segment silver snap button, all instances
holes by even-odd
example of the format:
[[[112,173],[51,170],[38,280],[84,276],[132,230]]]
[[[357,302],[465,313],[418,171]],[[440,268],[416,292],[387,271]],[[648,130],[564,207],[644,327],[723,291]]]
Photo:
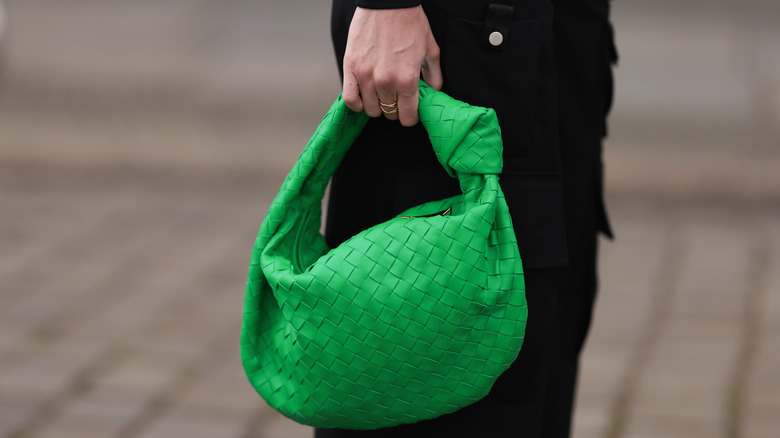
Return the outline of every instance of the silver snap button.
[[[497,46],[501,45],[504,39],[503,34],[497,31],[493,31],[489,36],[489,43],[493,46]]]

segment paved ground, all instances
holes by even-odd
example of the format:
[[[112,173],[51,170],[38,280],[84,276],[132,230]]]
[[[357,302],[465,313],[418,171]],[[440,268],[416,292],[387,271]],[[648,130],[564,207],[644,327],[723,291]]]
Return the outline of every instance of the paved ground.
[[[311,433],[269,411],[244,380],[237,349],[245,269],[256,229],[283,176],[338,89],[327,36],[327,2],[181,0],[71,0],[66,7],[56,0],[7,0],[11,27],[0,90],[0,434],[9,438],[174,437],[306,437]],[[618,241],[603,244],[601,287],[594,327],[584,358],[574,438],[774,438],[780,435],[780,193],[780,68],[778,4],[763,0],[659,2],[616,1],[615,17],[622,58],[618,74],[618,92],[607,155],[609,201]]]
[[[0,193],[2,199],[0,263],[0,301],[0,437],[304,437],[310,432],[271,413],[245,382],[237,351],[244,276],[254,233],[280,179],[231,174],[200,176],[185,174],[30,169],[1,172]],[[780,429],[780,351],[776,348],[780,341],[780,209],[754,204],[693,204],[620,198],[611,204],[619,241],[603,245],[602,286],[596,321],[584,360],[579,411],[575,421],[577,437],[775,437]]]

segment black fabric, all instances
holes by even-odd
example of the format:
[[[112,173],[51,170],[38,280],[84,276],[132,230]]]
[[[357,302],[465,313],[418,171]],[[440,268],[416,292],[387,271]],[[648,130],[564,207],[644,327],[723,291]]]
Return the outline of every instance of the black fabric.
[[[506,46],[502,42],[496,45],[490,42],[490,35],[496,32],[500,33],[503,38],[508,38],[510,27],[514,14],[514,7],[508,4],[494,3],[489,3],[483,24],[483,28],[481,41],[483,45],[489,47],[493,50],[503,50]]]
[[[421,0],[357,0],[356,5],[360,7],[371,9],[383,9],[404,8],[417,6],[421,4]]]
[[[494,3],[513,4],[513,16],[501,51],[484,45],[484,28],[489,2],[485,0],[423,0],[423,5],[442,53],[444,91],[463,101],[496,109],[505,143],[505,168],[500,180],[509,204],[526,270],[529,317],[525,344],[517,361],[499,380],[488,397],[452,415],[420,423],[375,431],[316,430],[317,438],[370,437],[487,436],[494,437],[568,437],[580,353],[588,331],[597,285],[596,258],[598,230],[611,234],[602,199],[602,138],[606,132],[605,118],[612,100],[611,64],[616,60],[607,0],[501,0]],[[417,203],[458,193],[457,182],[442,171],[420,126],[410,129],[380,118],[371,120],[333,178],[325,234],[332,245]],[[352,0],[334,0],[332,20],[334,47],[341,67],[349,23],[355,6]]]
[[[566,129],[559,129],[560,143],[564,151],[563,158],[564,175],[570,187],[566,190],[570,204],[582,202],[597,204],[598,229],[612,238],[612,231],[605,211],[602,193],[603,167],[602,162],[602,138],[607,134],[606,117],[612,104],[612,65],[618,61],[613,38],[613,31],[608,19],[609,5],[608,1],[577,0],[555,0],[556,18],[554,25],[556,44],[557,87],[561,98],[558,113],[559,120],[566,123]],[[592,193],[579,193],[576,187],[583,181],[596,185]]]
[[[495,108],[498,116],[504,142],[504,170],[501,181],[513,219],[520,249],[525,265],[530,268],[561,266],[567,263],[560,156],[557,144],[555,105],[554,63],[551,32],[552,6],[545,0],[518,1],[514,8],[514,19],[500,52],[482,44],[483,23],[489,3],[460,0],[435,0],[422,3],[440,48],[445,92],[471,104]],[[359,140],[357,148],[368,147],[358,165],[376,168],[393,165],[392,156],[416,156],[415,149],[431,149],[425,134],[422,130],[390,133],[391,124],[371,122],[366,130],[384,131],[375,135],[376,141],[369,147]],[[333,37],[339,66],[342,65],[349,23],[355,7],[349,0],[335,0],[332,17]],[[336,236],[354,232],[349,218],[340,217],[350,207],[338,203],[341,196],[334,190],[335,207],[328,210],[328,232]],[[353,165],[346,162],[334,177],[334,185],[343,189],[350,184],[339,182]],[[362,188],[354,187],[355,192],[340,191],[345,201],[356,197]],[[436,184],[426,179],[420,181],[420,185]],[[439,165],[434,161],[429,163],[432,170]],[[401,202],[402,211],[411,205]],[[374,218],[380,222],[392,216]],[[384,184],[372,178],[372,184]]]

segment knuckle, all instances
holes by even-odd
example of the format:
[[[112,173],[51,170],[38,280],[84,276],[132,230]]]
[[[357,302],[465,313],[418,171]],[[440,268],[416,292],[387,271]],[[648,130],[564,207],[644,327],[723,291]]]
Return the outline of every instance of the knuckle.
[[[406,95],[414,94],[416,90],[417,85],[419,81],[419,72],[411,72],[406,74],[405,74],[399,78],[398,83],[399,94]]]
[[[349,58],[345,57],[343,63],[343,69],[345,73],[349,72],[353,74],[359,73],[358,72],[358,65],[355,59],[353,58]]]
[[[369,65],[364,64],[362,65],[353,67],[353,71],[355,71],[357,77],[365,81],[366,78],[372,77],[373,73],[373,68]]]
[[[395,78],[392,72],[388,71],[383,72],[379,72],[375,73],[375,82],[378,88],[387,88],[392,86],[395,81]]]

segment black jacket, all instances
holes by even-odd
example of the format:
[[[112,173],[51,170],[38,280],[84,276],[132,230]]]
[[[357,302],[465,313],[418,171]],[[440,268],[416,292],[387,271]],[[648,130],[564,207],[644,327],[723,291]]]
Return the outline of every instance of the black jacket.
[[[594,227],[609,232],[601,196],[601,140],[605,132],[604,118],[611,102],[611,63],[614,59],[607,0],[496,0],[493,4],[484,0],[422,0],[440,50],[445,92],[468,103],[496,109],[504,138],[504,171],[500,178],[513,219],[520,249],[526,269],[567,265],[569,240],[578,238],[569,225],[579,221],[583,207],[596,212]],[[362,229],[389,218],[412,205],[458,193],[458,184],[440,169],[421,126],[409,129],[381,118],[372,120],[347,156],[333,180],[326,234],[333,245]],[[349,24],[355,8],[355,0],[334,0],[332,31],[339,67],[342,63]],[[359,5],[372,8],[405,7],[420,5],[420,0],[358,0]],[[496,30],[505,37],[499,46],[491,45],[487,37]]]

